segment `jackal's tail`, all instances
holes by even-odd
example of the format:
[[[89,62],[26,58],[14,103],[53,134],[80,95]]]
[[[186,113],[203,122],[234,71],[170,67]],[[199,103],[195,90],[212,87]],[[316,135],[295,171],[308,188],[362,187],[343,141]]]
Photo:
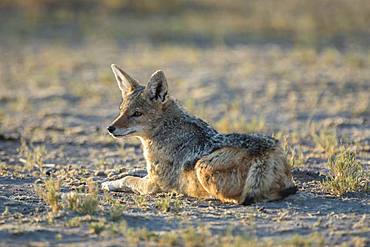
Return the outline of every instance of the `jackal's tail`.
[[[298,191],[298,187],[296,186],[292,186],[294,187],[291,187],[284,189],[281,191],[279,193],[281,197],[281,199],[282,199],[290,195],[294,194]]]
[[[282,199],[292,194],[296,193],[298,189],[295,185],[288,165],[285,153],[283,152],[281,148],[277,148],[266,158],[253,160],[254,161],[249,170],[240,203],[244,205],[248,205],[260,201],[273,201]]]
[[[269,201],[280,200],[285,198],[296,193],[298,191],[298,187],[297,186],[293,186],[282,190],[283,191],[278,192],[278,194],[274,199],[270,199]],[[258,202],[258,198],[251,196],[247,196],[242,204],[245,205],[250,205],[254,203]]]

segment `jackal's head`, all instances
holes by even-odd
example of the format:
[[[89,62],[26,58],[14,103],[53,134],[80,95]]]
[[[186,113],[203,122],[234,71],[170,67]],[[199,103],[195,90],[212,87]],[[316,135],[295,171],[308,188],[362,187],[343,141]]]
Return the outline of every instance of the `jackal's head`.
[[[168,96],[167,83],[164,73],[161,71],[156,71],[151,77],[145,87],[138,84],[138,82],[116,65],[112,64],[112,68],[119,87],[122,93],[122,102],[120,106],[120,113],[108,128],[109,133],[116,138],[127,136],[137,136],[142,137],[150,135],[150,134],[157,125],[158,121],[163,117],[166,108],[170,101]]]

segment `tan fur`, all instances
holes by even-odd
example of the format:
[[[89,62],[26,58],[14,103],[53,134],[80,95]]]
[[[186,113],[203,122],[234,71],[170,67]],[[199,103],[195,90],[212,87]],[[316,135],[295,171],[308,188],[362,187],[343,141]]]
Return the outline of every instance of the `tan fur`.
[[[179,107],[175,101],[168,97],[166,80],[162,71],[155,72],[145,88],[141,86],[125,72],[113,65],[112,67],[115,74],[124,99],[120,108],[120,114],[110,126],[109,131],[114,137],[133,136],[139,137],[143,145],[148,175],[144,178],[129,176],[116,181],[109,181],[102,184],[103,188],[111,191],[129,189],[136,193],[145,194],[174,191],[198,198],[216,198],[223,202],[242,203],[251,198],[255,201],[267,201],[280,199],[284,196],[282,192],[286,189],[293,188],[294,184],[285,153],[273,138],[249,135],[222,135],[201,120],[187,114]]]
[[[179,192],[180,192],[189,196],[193,197],[206,199],[208,198],[212,198],[212,196],[202,185],[199,180],[195,170],[190,170],[192,171],[184,171],[181,175],[179,182],[180,182],[179,188]]]
[[[236,148],[224,148],[214,152],[198,161],[195,167],[198,179],[203,187],[205,188],[210,195],[224,202],[241,202],[240,198],[242,194],[243,189],[250,165],[251,157],[248,157],[242,149]]]
[[[286,157],[281,147],[278,147],[270,153],[263,157],[255,157],[252,162],[243,190],[243,194],[240,199],[244,201],[247,196],[253,197],[257,200],[264,200],[268,201],[281,199],[280,198],[279,192],[286,188],[293,187],[294,185],[291,173],[290,172],[290,168],[287,162]]]
[[[209,194],[218,199],[225,202],[234,202],[241,203],[249,196],[262,200],[275,200],[280,199],[279,192],[283,189],[294,186],[289,168],[281,148],[278,148],[264,157],[252,157],[246,154],[245,150],[238,148],[226,148],[216,151],[198,161],[196,167],[197,176],[202,186],[206,189]],[[256,177],[260,177],[259,183],[255,185]]]

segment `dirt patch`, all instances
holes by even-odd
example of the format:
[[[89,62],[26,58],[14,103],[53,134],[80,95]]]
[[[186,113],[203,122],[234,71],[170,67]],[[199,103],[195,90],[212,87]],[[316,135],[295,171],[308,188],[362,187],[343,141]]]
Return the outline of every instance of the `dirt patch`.
[[[4,69],[15,53],[20,61],[28,61],[40,71],[36,74],[30,71],[28,76],[9,70],[1,71],[7,75],[1,80],[5,89],[1,94],[13,96],[8,100],[1,100],[0,157],[0,244],[7,245],[45,244],[50,245],[121,245],[145,228],[147,232],[139,238],[141,244],[174,232],[179,235],[182,230],[196,229],[192,239],[207,236],[211,239],[226,234],[276,243],[298,237],[302,241],[318,234],[327,245],[362,243],[364,247],[369,237],[369,192],[347,193],[340,197],[329,195],[320,184],[330,177],[327,162],[331,148],[347,147],[356,150],[357,158],[368,172],[370,130],[368,108],[362,104],[368,102],[368,84],[370,77],[368,69],[350,59],[356,59],[370,65],[369,58],[358,52],[320,51],[266,45],[262,46],[251,45],[202,49],[198,47],[153,47],[146,44],[145,54],[136,47],[122,47],[105,44],[100,47],[79,48],[67,46],[58,51],[49,46],[40,46],[41,54],[34,50],[9,51],[1,63]],[[98,185],[107,180],[120,178],[129,174],[145,176],[145,163],[140,144],[137,140],[124,140],[122,144],[112,139],[105,130],[118,111],[120,94],[109,68],[109,63],[116,62],[127,66],[127,70],[144,82],[155,69],[162,68],[168,76],[170,91],[189,110],[221,128],[244,132],[256,129],[279,137],[294,161],[293,176],[299,188],[298,193],[278,202],[260,203],[250,206],[229,205],[213,200],[201,201],[179,195],[165,194],[150,196],[140,196],[127,192],[105,194],[99,190],[97,194],[99,202],[96,212],[88,217],[67,209],[51,216],[51,209],[36,192],[36,188],[52,177],[61,181],[61,194],[73,191],[85,193],[89,177]],[[22,151],[22,140],[29,146],[35,160],[42,147],[47,151],[41,156],[43,166],[31,165]],[[112,217],[112,209],[121,206],[118,216]],[[320,130],[330,130],[334,137]],[[27,88],[22,86],[33,78]],[[204,227],[212,234],[202,233]],[[49,56],[61,58],[57,62]]]

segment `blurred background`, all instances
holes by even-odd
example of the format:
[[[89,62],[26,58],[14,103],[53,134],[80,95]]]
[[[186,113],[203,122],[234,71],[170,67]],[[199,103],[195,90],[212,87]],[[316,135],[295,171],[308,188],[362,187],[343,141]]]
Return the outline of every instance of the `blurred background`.
[[[2,0],[0,2],[2,43],[14,43],[17,39],[20,45],[35,43],[44,43],[56,42],[60,44],[77,46],[96,41],[110,41],[122,46],[140,42],[148,42],[154,45],[169,44],[204,46],[273,43],[283,45],[309,45],[317,47],[328,45],[343,49],[360,45],[369,46],[369,15],[370,3],[365,0],[346,1],[342,0],[315,0],[309,1],[289,0],[275,1],[271,0],[255,1],[226,1],[204,0],[199,1],[169,0],[150,1],[146,0],[103,0],[99,1],[75,0],[62,1],[44,0]]]
[[[188,110],[210,121],[221,131],[263,131],[272,134],[280,131],[303,132],[309,124],[317,129],[322,125],[335,127],[339,124],[363,124],[369,115],[370,13],[370,0],[320,0],[302,1],[298,0],[228,1],[204,0],[197,1],[173,0],[152,1],[148,0],[71,0],[65,1],[43,0],[0,0],[0,131],[6,136],[12,135],[34,141],[52,143],[65,138],[72,142],[89,140],[92,134],[96,141],[111,142],[104,129],[117,113],[120,95],[110,68],[110,63],[116,63],[144,84],[156,69],[164,70],[168,78],[171,94],[180,100]],[[362,142],[363,132],[355,128],[343,129],[344,134]]]
[[[0,0],[0,214],[1,236],[12,245],[38,240],[92,243],[105,240],[97,235],[105,227],[99,217],[106,214],[106,220],[113,219],[115,204],[123,205],[127,220],[126,230],[140,240],[141,236],[127,227],[145,227],[157,231],[171,231],[186,225],[201,226],[205,224],[217,232],[229,232],[233,225],[241,233],[256,237],[285,237],[299,234],[304,241],[296,246],[313,245],[309,234],[318,232],[328,240],[327,245],[339,245],[352,238],[356,241],[347,246],[365,246],[368,238],[368,194],[356,194],[355,191],[369,191],[370,139],[370,0],[235,0],[231,1],[199,0]],[[114,180],[136,169],[144,169],[145,162],[139,142],[128,138],[119,143],[108,135],[106,128],[118,113],[118,106],[122,99],[110,67],[113,62],[144,84],[155,70],[162,69],[167,77],[170,95],[176,97],[187,110],[208,121],[221,132],[262,132],[277,137],[286,151],[300,194],[281,202],[256,205],[247,208],[194,200],[186,197],[172,199],[123,193],[104,195],[98,206],[97,191],[88,186],[91,177],[97,184],[108,179]],[[94,210],[98,210],[99,216],[68,224],[76,227],[71,233],[65,218],[50,216],[50,206],[58,209],[58,198],[50,203],[42,194],[35,194],[35,184],[45,183],[45,192],[72,191],[89,191],[93,194]],[[327,195],[342,196],[352,192],[353,200],[332,199]],[[187,239],[217,241],[213,234],[202,238],[191,235]],[[164,205],[164,213],[159,214],[159,205]],[[9,227],[12,231],[3,230],[5,221]],[[54,176],[59,179],[56,183],[48,179]],[[38,227],[47,222],[43,231]],[[361,235],[363,243],[356,240]],[[115,241],[122,245],[122,238]]]

